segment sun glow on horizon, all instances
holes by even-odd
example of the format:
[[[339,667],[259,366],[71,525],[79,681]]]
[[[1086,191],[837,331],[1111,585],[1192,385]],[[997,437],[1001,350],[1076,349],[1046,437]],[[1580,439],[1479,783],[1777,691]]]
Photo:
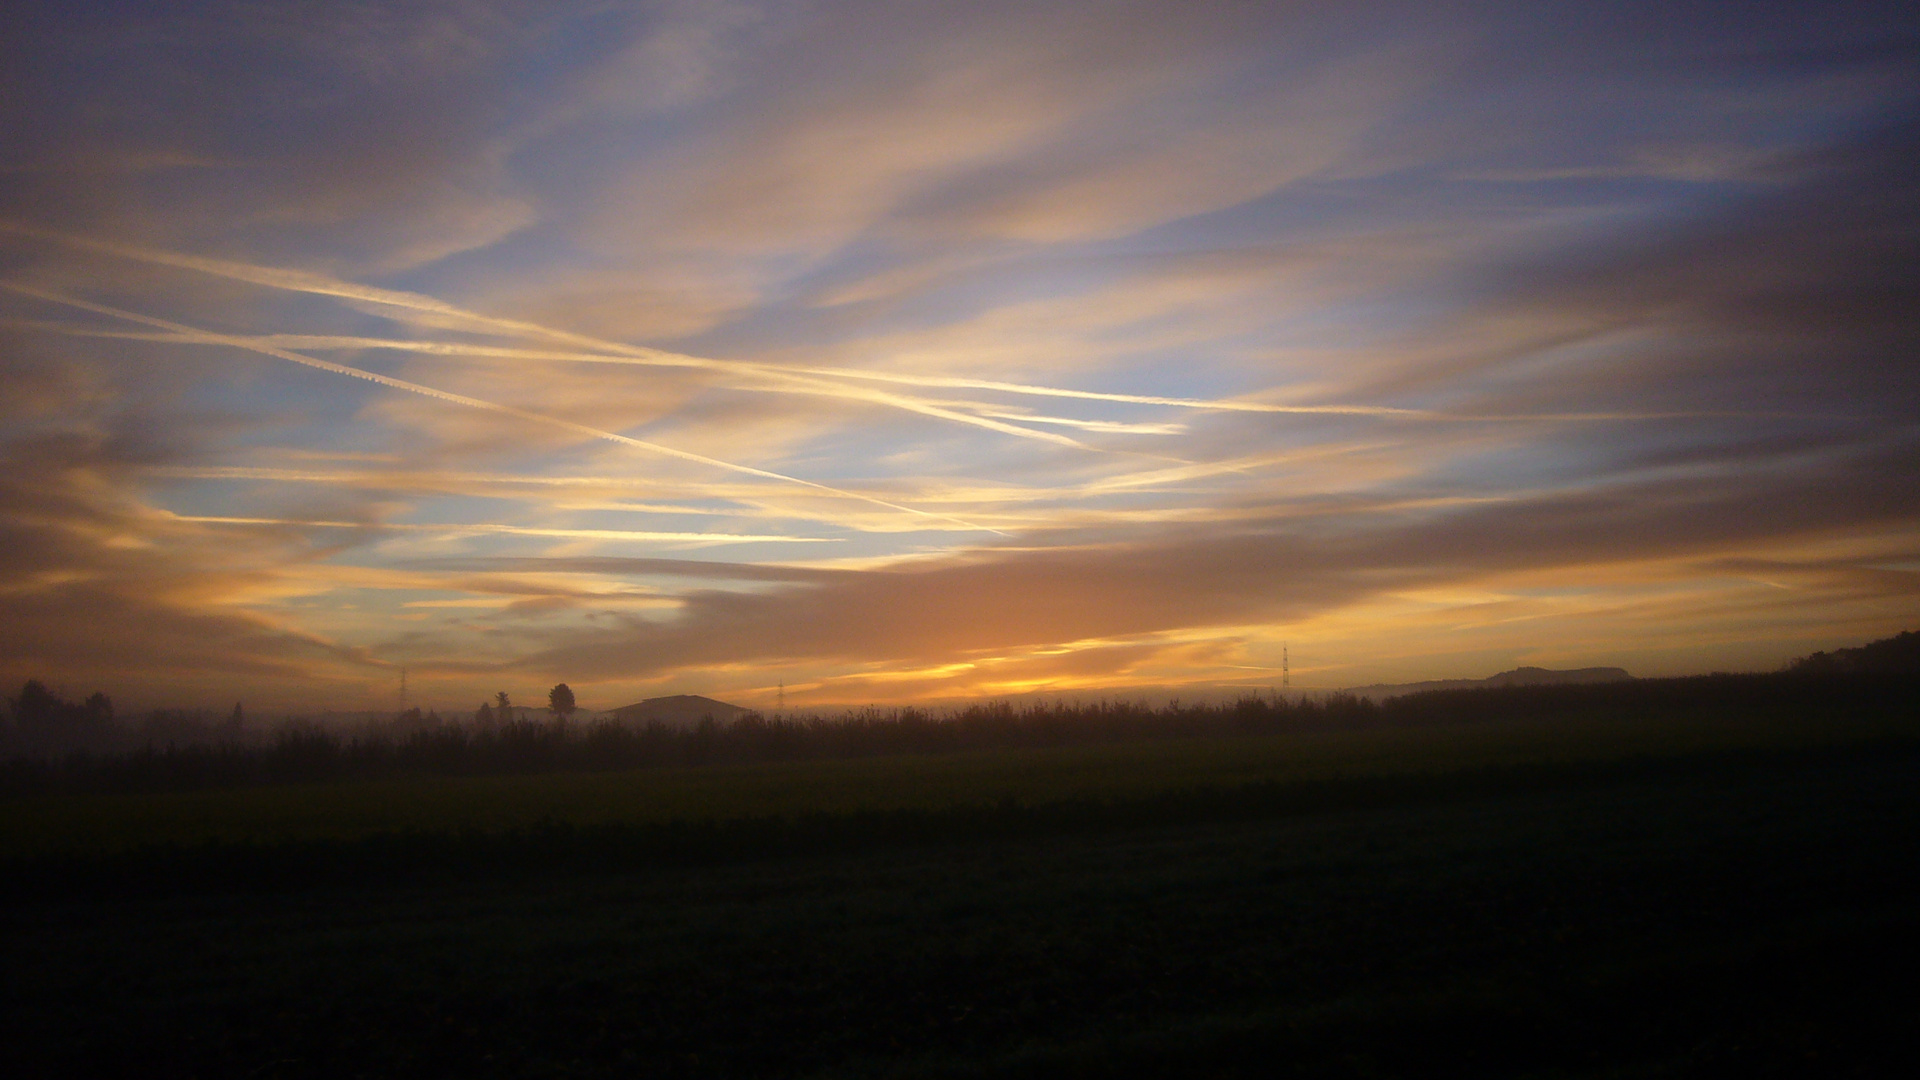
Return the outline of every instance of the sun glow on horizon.
[[[1914,73],[1886,12],[1672,15],[1650,55],[1647,24],[1545,8],[1523,24],[1493,5],[1373,15],[1210,4],[913,9],[868,26],[857,9],[798,5],[554,6],[532,36],[508,17],[398,11],[378,43],[294,19],[275,32],[189,4],[39,41],[11,114],[34,117],[0,174],[0,408],[3,677],[49,679],[153,706],[242,698],[263,708],[387,707],[402,669],[418,696],[452,705],[560,681],[609,702],[683,691],[817,708],[1075,693],[1229,694],[1273,681],[1289,642],[1295,684],[1321,688],[1553,667],[1614,666],[1649,675],[1748,669],[1909,628],[1920,605],[1920,405]]]

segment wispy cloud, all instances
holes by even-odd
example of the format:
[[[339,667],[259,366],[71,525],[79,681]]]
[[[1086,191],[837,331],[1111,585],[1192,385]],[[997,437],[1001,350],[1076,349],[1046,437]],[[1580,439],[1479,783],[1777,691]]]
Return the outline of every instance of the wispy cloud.
[[[1914,418],[1920,414],[1915,14],[1868,0],[1757,18],[1734,7],[1512,11],[1481,1],[1362,9],[1233,3],[933,4],[378,7],[319,23],[273,1],[238,8],[183,4],[98,22],[50,5],[0,46],[9,86],[0,125],[0,374],[0,675],[87,682],[135,700],[376,703],[400,663],[420,694],[462,701],[519,679],[638,695],[685,690],[751,696],[784,681],[799,700],[892,700],[1053,690],[1259,685],[1288,641],[1301,679],[1337,683],[1481,673],[1522,662],[1659,671],[1768,666],[1793,653],[1911,627],[1920,524]]]

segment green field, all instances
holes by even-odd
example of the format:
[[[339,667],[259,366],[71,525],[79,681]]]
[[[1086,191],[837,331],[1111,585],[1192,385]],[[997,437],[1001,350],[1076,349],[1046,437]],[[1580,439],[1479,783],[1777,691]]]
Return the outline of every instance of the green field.
[[[1581,718],[1404,730],[1144,741],[1100,746],[749,766],[14,799],[4,807],[6,889],[0,902],[0,1071],[9,1076],[614,1076],[711,1077],[1080,1076],[1887,1076],[1920,1051],[1910,1020],[1920,1001],[1920,720],[1899,709],[1872,717]]]

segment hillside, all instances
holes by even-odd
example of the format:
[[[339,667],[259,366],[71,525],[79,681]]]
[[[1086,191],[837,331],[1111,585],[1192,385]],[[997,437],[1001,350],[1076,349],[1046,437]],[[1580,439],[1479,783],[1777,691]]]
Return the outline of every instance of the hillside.
[[[1627,681],[1633,677],[1622,668],[1599,667],[1565,670],[1553,670],[1534,667],[1521,667],[1482,679],[1437,680],[1404,684],[1379,684],[1350,688],[1346,692],[1362,698],[1377,700],[1428,691],[1531,686],[1588,684]]]
[[[639,725],[656,724],[679,729],[692,729],[708,716],[723,726],[753,710],[698,695],[673,695],[648,699],[601,714],[627,724]]]

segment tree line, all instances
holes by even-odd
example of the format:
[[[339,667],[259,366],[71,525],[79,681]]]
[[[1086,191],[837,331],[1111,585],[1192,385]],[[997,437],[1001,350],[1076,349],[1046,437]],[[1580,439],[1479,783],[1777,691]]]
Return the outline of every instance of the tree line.
[[[1895,674],[1920,672],[1920,632],[1908,631],[1859,647],[1816,652],[1792,662],[1787,670],[1797,674]]]
[[[834,716],[769,716],[753,712],[724,725],[710,718],[689,729],[602,719],[581,723],[558,711],[550,719],[516,718],[484,724],[402,714],[392,722],[343,732],[300,720],[281,724],[262,740],[150,744],[129,750],[15,756],[0,763],[0,795],[59,790],[161,790],[420,775],[450,776],[627,769],[1078,745],[1151,739],[1526,721],[1548,723],[1590,719],[1724,716],[1731,720],[1760,720],[1770,716],[1913,716],[1920,679],[1910,675],[1789,673],[1718,675],[1599,684],[1428,691],[1377,702],[1342,694],[1319,697],[1247,696],[1232,702],[1153,706],[1131,701],[984,703],[946,711],[870,708]],[[13,705],[18,725],[23,699],[44,718],[47,700],[24,694]]]
[[[6,699],[6,713],[0,717],[0,759],[26,757],[97,756],[185,747],[234,747],[272,743],[285,734],[319,726],[308,720],[290,719],[268,726],[248,724],[244,706],[237,702],[225,714],[205,709],[156,708],[136,717],[117,718],[111,697],[98,690],[82,701],[69,701],[38,679],[28,679],[17,697]],[[391,742],[404,740],[418,732],[442,730],[451,722],[435,711],[415,707],[361,721],[343,736]],[[471,717],[473,726],[484,730],[524,715],[515,711],[508,693],[500,690],[492,702],[483,702]],[[547,711],[555,718],[569,719],[578,711],[572,690],[564,682],[549,690]]]

